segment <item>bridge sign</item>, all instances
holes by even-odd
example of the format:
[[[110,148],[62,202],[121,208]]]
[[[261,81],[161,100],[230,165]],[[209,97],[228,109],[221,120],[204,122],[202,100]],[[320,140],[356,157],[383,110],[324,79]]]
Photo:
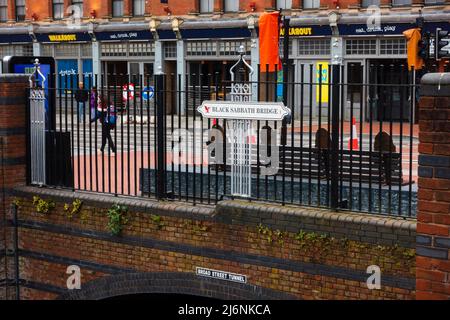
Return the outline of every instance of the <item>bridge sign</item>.
[[[203,117],[213,119],[257,120],[280,121],[289,116],[291,112],[282,102],[260,102],[238,101],[203,101],[202,105],[198,107],[198,111]]]
[[[243,79],[250,78],[254,71],[244,58],[244,49],[242,45],[239,50],[240,52],[240,58],[237,63],[230,68],[231,80],[232,82],[230,96],[232,101],[205,101],[196,109],[204,118],[215,119],[227,119],[226,124],[227,139],[232,143],[228,151],[230,155],[231,183],[230,191],[232,196],[247,198],[252,197],[252,172],[251,168],[253,157],[252,149],[253,147],[251,142],[256,140],[253,134],[253,122],[260,120],[271,121],[281,121],[291,115],[291,111],[281,102],[259,102],[251,101],[252,95],[252,87],[250,83],[245,83]],[[271,151],[276,154],[275,150],[278,146],[273,145]],[[250,70],[248,77],[245,77],[246,68]],[[276,144],[275,138],[273,143]]]

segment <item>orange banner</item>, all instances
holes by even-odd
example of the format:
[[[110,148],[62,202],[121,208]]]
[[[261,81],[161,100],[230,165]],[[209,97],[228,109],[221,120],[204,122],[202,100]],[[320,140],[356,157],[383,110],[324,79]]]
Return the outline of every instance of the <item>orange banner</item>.
[[[260,57],[261,71],[264,72],[267,70],[265,65],[268,65],[268,72],[274,72],[282,69],[282,64],[281,60],[279,56],[279,12],[272,12],[270,13],[264,13],[260,16],[259,23],[259,33],[260,53]],[[278,65],[278,70],[275,70],[275,65]]]

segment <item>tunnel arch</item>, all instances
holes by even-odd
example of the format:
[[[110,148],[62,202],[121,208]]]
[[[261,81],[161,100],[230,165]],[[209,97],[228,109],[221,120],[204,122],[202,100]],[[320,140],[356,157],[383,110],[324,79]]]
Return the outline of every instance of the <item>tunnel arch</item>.
[[[236,299],[243,300],[277,300],[296,299],[295,296],[283,292],[248,284],[244,284],[202,277],[190,273],[176,272],[161,272],[159,273],[130,273],[108,276],[93,280],[83,285],[80,290],[70,290],[60,295],[57,299],[62,300],[99,300],[123,296],[128,296],[136,294],[174,294],[196,296],[200,297],[224,300]]]

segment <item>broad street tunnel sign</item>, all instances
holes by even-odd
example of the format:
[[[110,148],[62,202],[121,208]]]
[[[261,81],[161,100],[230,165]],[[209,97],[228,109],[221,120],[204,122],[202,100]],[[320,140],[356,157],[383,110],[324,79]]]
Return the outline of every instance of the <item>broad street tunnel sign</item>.
[[[220,119],[251,120],[257,120],[280,121],[286,117],[290,116],[291,112],[282,102],[249,102],[241,101],[237,102],[221,101],[205,101],[197,109],[204,118]]]
[[[199,267],[196,267],[196,273],[199,277],[200,276],[218,279],[228,281],[243,283],[247,283],[247,277],[244,275],[236,274],[223,271],[216,270]]]

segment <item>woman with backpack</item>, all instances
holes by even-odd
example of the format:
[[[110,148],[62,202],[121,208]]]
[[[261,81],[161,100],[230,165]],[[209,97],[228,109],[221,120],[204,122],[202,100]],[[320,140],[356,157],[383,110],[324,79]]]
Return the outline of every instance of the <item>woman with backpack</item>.
[[[101,95],[99,95],[98,103],[97,112],[96,118],[92,119],[92,123],[93,122],[99,119],[101,123],[102,127],[102,145],[100,150],[103,154],[107,140],[108,141],[109,147],[114,154],[116,152],[116,148],[112,139],[110,131],[115,128],[116,120],[115,106],[111,104],[109,107],[107,103]]]

